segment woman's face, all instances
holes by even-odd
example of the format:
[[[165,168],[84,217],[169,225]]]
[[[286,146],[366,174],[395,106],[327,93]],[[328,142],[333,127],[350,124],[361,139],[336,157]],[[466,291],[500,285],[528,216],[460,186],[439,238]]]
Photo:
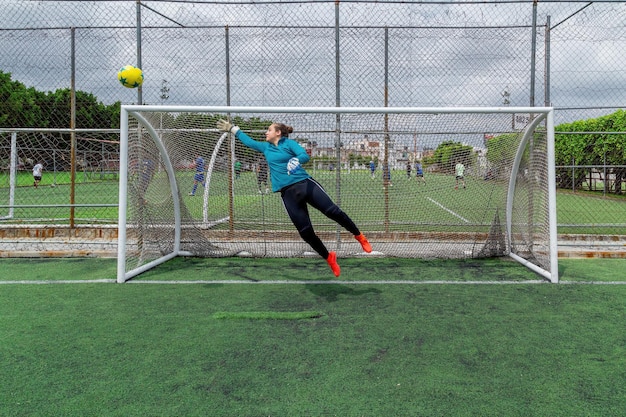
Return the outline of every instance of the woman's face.
[[[280,140],[281,136],[281,134],[280,130],[276,128],[277,127],[273,124],[268,127],[268,129],[265,134],[266,138],[266,141],[272,143],[276,143]]]

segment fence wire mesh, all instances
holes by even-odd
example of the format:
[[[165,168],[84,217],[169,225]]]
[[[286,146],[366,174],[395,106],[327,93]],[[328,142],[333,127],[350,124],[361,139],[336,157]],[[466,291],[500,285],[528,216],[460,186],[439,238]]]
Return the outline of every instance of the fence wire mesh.
[[[135,103],[178,105],[300,106],[554,106],[556,125],[565,124],[575,131],[575,122],[611,116],[626,104],[626,26],[626,3],[613,1],[407,1],[263,1],[93,1],[1,0],[0,40],[0,128],[2,132],[2,211],[10,210],[10,131],[28,128],[32,131],[18,131],[18,160],[15,165],[22,177],[17,182],[14,216],[4,222],[29,222],[48,218],[52,222],[116,222],[115,212],[105,205],[99,209],[83,207],[67,215],[68,207],[41,209],[48,205],[110,204],[116,201],[115,157],[117,139],[105,131],[119,127],[119,105]],[[584,189],[600,199],[581,221],[588,231],[601,222],[606,233],[623,234],[625,225],[614,210],[623,210],[624,177],[619,170],[626,164],[625,137],[619,134],[612,147],[622,152],[607,163],[557,163],[592,179],[599,168],[583,168],[600,165],[608,169],[612,190],[588,187],[584,181],[562,181],[559,186],[577,193]],[[56,161],[70,157],[71,134],[36,133],[41,129],[97,129],[101,133],[78,134],[74,156],[75,184],[69,184],[76,199],[51,200],[33,193],[30,171],[37,160],[45,164],[43,185],[58,184],[58,178],[69,175],[67,166]],[[146,79],[140,89],[126,89],[116,80],[117,69],[128,64],[142,67]],[[603,131],[620,131],[624,127],[604,125]],[[600,133],[586,137],[592,148]],[[423,148],[437,149],[438,143],[422,144]],[[564,204],[558,207],[559,213],[572,209]],[[398,150],[412,144],[396,143]],[[71,99],[71,91],[77,91],[74,105]]]

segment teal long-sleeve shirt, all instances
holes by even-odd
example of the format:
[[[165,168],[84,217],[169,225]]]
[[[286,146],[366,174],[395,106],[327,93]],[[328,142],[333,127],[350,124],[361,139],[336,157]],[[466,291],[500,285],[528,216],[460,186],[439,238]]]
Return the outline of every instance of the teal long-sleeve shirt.
[[[294,157],[298,158],[301,164],[308,162],[310,158],[303,147],[293,140],[283,136],[276,145],[268,142],[256,141],[239,129],[235,135],[238,140],[248,147],[262,153],[267,161],[269,169],[273,192],[276,192],[285,187],[311,177],[301,165],[294,173],[289,175],[287,171],[287,164],[290,159]]]

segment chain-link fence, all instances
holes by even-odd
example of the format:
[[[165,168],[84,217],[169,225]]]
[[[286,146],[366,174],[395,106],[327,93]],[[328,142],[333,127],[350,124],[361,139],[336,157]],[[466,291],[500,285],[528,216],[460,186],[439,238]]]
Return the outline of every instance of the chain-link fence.
[[[210,1],[91,1],[1,0],[0,38],[0,116],[2,164],[3,222],[98,223],[115,223],[116,181],[116,135],[106,130],[119,128],[119,103],[270,106],[555,106],[557,125],[611,116],[626,103],[626,26],[626,3],[613,1],[426,1],[412,2],[348,1],[278,1],[252,2]],[[616,210],[623,210],[621,166],[626,165],[625,136],[616,134],[612,146],[623,153],[606,162],[558,162],[560,185],[578,195],[583,191],[605,201],[595,205],[595,212],[607,212],[604,232],[623,234],[624,221]],[[146,79],[141,89],[126,89],[116,80],[117,69],[128,64],[142,67]],[[42,182],[49,194],[66,187],[68,195],[54,199],[32,193],[32,166],[38,161],[45,164]],[[392,145],[415,156],[436,149],[440,143],[417,140]],[[11,132],[17,132],[16,187],[11,188]],[[487,132],[477,133],[476,138],[464,142],[479,150]],[[623,128],[605,124],[597,136]],[[562,222],[559,232],[568,232],[569,219]],[[572,207],[558,207],[560,214]]]
[[[119,134],[118,130],[104,131],[76,131],[73,136],[71,131],[51,130],[26,130],[12,133],[0,133],[0,163],[2,167],[0,174],[0,186],[3,190],[0,217],[7,223],[78,224],[107,224],[114,223],[117,216],[117,183],[119,168]],[[71,160],[75,161],[73,171]],[[41,166],[41,171],[37,171],[37,166]]]

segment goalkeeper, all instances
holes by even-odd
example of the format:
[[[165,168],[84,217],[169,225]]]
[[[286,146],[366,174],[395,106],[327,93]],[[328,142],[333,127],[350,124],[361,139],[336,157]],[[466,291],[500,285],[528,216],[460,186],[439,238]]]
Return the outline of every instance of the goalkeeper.
[[[226,120],[221,120],[216,123],[219,130],[229,132],[235,135],[237,139],[250,148],[262,153],[268,163],[273,192],[280,191],[284,206],[289,216],[302,238],[306,242],[321,256],[326,260],[337,278],[340,274],[340,268],[337,262],[336,252],[330,252],[314,231],[308,211],[308,204],[315,208],[353,234],[365,252],[371,252],[372,248],[368,241],[348,215],[337,206],[319,183],[312,178],[301,165],[311,159],[304,149],[295,141],[289,138],[289,134],[293,132],[293,128],[281,123],[274,123],[269,126],[265,134],[266,142],[256,141]]]

